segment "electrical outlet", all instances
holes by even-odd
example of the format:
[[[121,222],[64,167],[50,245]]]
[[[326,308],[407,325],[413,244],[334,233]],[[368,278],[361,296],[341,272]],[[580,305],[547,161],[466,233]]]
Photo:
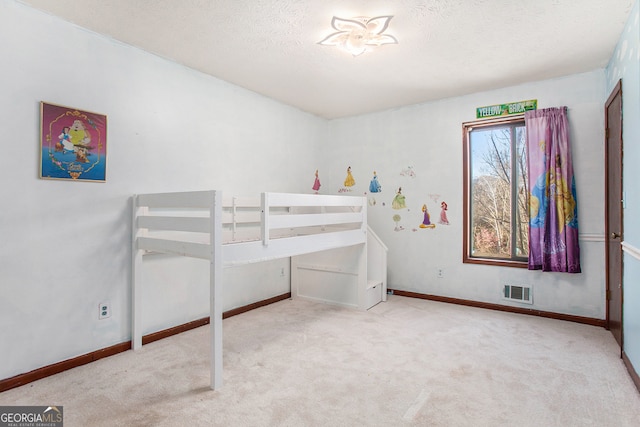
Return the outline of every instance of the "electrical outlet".
[[[106,301],[108,302],[103,302],[99,304],[99,318],[100,320],[105,319],[111,317],[111,309],[110,302]]]
[[[437,269],[437,277],[439,278],[443,278],[444,276],[444,270],[442,268],[438,268],[440,269]]]
[[[280,273],[280,277],[284,277],[285,276],[285,272],[284,268],[281,268]]]

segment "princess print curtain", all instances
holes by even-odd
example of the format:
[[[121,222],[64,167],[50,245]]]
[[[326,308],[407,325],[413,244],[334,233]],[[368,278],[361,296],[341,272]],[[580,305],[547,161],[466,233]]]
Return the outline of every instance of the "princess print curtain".
[[[567,107],[526,111],[525,116],[529,188],[529,208],[530,212],[529,227],[529,252],[528,269],[535,270],[575,273],[580,273],[580,254],[578,238],[578,221],[576,191],[569,137]]]

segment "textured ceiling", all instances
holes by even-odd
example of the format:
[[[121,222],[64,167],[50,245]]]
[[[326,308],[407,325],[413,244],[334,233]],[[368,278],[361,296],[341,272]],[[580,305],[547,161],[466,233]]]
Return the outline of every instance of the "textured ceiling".
[[[606,67],[635,0],[398,0],[394,1],[362,0],[20,0],[27,4],[89,29],[325,118],[344,117],[587,71]],[[333,16],[344,17],[394,15],[386,32],[396,37],[400,44],[380,47],[377,51],[354,57],[333,47],[321,46],[316,43],[335,30],[329,25]]]

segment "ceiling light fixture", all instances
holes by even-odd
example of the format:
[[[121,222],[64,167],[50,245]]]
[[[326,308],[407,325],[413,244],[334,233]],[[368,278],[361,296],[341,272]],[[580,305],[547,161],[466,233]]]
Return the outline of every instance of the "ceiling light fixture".
[[[365,17],[357,17],[350,19],[339,18],[334,16],[331,22],[331,26],[338,31],[329,35],[317,44],[328,46],[336,46],[345,50],[350,53],[355,57],[367,52],[370,48],[388,44],[398,44],[398,40],[394,36],[387,34],[383,34],[388,27],[390,19],[394,16],[380,16],[371,18]]]

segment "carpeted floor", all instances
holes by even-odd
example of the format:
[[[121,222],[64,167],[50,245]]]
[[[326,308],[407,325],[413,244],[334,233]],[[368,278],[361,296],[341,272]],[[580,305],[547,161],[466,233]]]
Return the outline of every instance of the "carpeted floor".
[[[302,301],[287,300],[224,320],[224,386],[218,391],[209,390],[208,325],[146,346],[138,352],[128,351],[0,394],[0,405],[63,405],[65,426],[487,426],[604,426],[619,427],[640,425],[640,396],[619,357],[619,348],[608,330],[574,323],[395,296],[388,300],[365,312]]]

